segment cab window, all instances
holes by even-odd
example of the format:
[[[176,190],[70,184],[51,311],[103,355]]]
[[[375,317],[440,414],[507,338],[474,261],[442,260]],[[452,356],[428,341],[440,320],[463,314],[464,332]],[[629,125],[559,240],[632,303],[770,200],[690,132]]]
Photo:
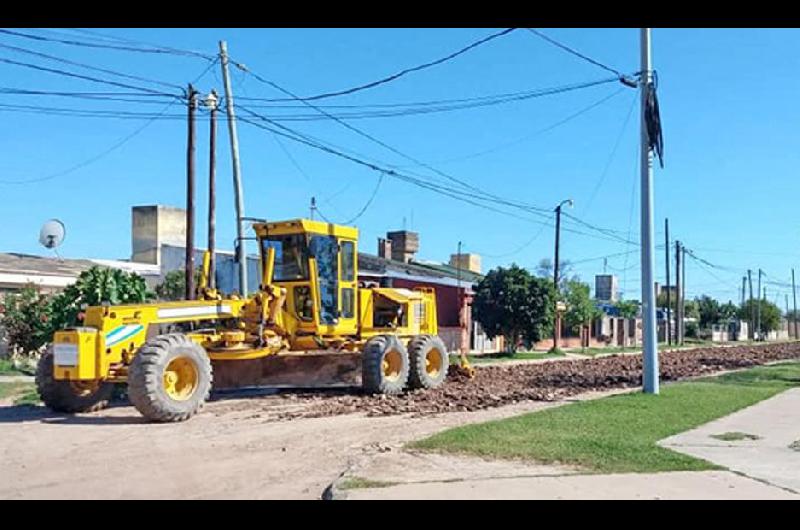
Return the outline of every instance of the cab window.
[[[266,260],[266,250],[271,247],[275,249],[275,258],[273,280],[277,282],[288,281],[300,281],[309,279],[308,266],[308,249],[305,236],[301,234],[280,236],[272,236],[262,240],[262,256]]]

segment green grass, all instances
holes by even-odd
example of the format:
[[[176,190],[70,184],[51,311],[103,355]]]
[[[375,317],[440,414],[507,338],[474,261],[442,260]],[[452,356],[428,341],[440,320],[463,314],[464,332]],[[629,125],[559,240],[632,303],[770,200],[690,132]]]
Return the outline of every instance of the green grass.
[[[35,386],[33,383],[23,382],[0,382],[0,399],[5,399],[29,393],[31,391],[35,393]]]
[[[710,463],[671,451],[656,445],[656,441],[693,428],[763,400],[791,387],[800,385],[800,363],[795,362],[767,367],[759,367],[714,378],[664,385],[659,396],[632,393],[576,403],[502,420],[465,426],[444,431],[431,437],[411,444],[416,449],[461,453],[498,458],[521,458],[540,462],[574,465],[593,472],[642,472],[719,469]]]
[[[342,481],[339,488],[345,490],[351,489],[370,488],[377,488],[388,487],[396,484],[395,482],[379,481],[353,476],[354,477],[349,477]]]
[[[26,390],[17,396],[14,400],[14,405],[36,405],[41,404],[41,400],[39,395],[35,387],[35,386]]]
[[[15,366],[11,360],[7,359],[0,359],[0,375],[33,375],[28,373],[27,373]]]
[[[563,354],[554,354],[547,352],[517,352],[512,355],[501,353],[495,353],[479,355],[467,355],[469,362],[473,364],[478,364],[490,362],[499,362],[523,360],[532,360],[547,359],[563,357]],[[455,356],[451,358],[454,364],[458,364],[459,360],[459,356]]]

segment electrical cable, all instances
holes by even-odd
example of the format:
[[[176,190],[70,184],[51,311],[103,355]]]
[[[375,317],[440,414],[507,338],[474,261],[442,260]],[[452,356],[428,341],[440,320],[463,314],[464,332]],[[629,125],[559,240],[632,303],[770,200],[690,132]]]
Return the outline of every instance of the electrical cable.
[[[351,94],[372,88],[393,81],[410,73],[420,71],[449,61],[477,47],[490,41],[513,32],[517,28],[509,28],[480,39],[457,51],[439,59],[408,68],[402,70],[396,73],[380,79],[368,83],[342,90],[304,97],[299,99],[303,101],[313,101]],[[294,101],[298,99],[294,97],[283,101]]]

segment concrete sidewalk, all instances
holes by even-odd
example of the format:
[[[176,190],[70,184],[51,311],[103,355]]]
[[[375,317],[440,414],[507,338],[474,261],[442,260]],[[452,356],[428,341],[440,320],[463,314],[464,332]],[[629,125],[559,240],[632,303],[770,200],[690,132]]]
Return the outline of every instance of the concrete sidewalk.
[[[504,478],[450,482],[432,482],[395,485],[390,487],[347,490],[345,499],[351,500],[460,499],[470,500],[489,499],[527,500],[537,499],[548,500],[583,499],[604,500],[623,499],[644,500],[769,499],[800,500],[800,496],[746,477],[723,471],[702,472],[674,472],[650,474],[580,475]]]
[[[659,442],[663,447],[709,461],[761,481],[800,494],[800,388],[793,388],[762,402],[720,419],[716,420],[690,431],[673,436]],[[741,440],[722,440],[712,436],[727,435]]]
[[[800,500],[800,388],[794,388],[728,416],[658,442],[664,447],[724,466],[726,471],[670,472],[647,474],[584,474],[579,470],[562,466],[546,466],[533,463],[483,459],[473,457],[397,451],[379,455],[350,469],[333,487],[339,493],[333,498],[354,499],[789,499]],[[720,435],[735,439],[727,441],[712,437]]]

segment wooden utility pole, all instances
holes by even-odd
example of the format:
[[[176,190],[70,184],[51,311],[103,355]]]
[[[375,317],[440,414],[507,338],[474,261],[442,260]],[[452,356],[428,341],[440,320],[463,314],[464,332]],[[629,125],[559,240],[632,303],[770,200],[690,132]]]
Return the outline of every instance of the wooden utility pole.
[[[216,287],[215,276],[215,218],[216,198],[215,194],[216,152],[216,135],[217,123],[218,99],[216,91],[212,90],[206,103],[210,107],[209,160],[209,195],[208,228],[209,273],[208,282],[208,287],[212,289]]]
[[[667,304],[666,315],[667,316],[666,323],[666,333],[668,345],[672,345],[671,320],[671,309],[670,304],[671,300],[670,287],[670,268],[669,235],[669,227],[668,218],[665,218],[665,254],[666,276],[666,300]]]
[[[761,297],[761,283],[762,271],[759,267],[758,272],[758,286],[757,293],[759,296],[757,307],[757,315],[756,330],[758,334],[758,339],[761,340],[761,329],[760,331],[761,323],[761,304],[762,306]]]
[[[792,278],[793,300],[793,311],[794,337],[796,339],[798,339],[798,333],[797,310],[796,296],[795,279],[795,272],[792,268]]]
[[[750,318],[749,327],[750,329],[748,334],[751,340],[754,340],[755,336],[755,308],[753,300],[752,272],[749,268],[748,268],[749,297],[750,311]]]
[[[196,133],[195,120],[195,115],[197,99],[197,93],[190,83],[188,89],[188,130],[187,153],[187,190],[185,268],[185,300],[191,300],[195,299],[194,272],[194,253],[195,215],[194,211],[195,199],[195,137]]]
[[[456,259],[457,271],[457,294],[458,312],[459,332],[459,353],[461,354],[465,353],[463,348],[464,338],[464,331],[465,321],[463,307],[463,299],[461,287],[461,263],[462,241],[458,241],[457,255]]]
[[[570,198],[561,202],[555,209],[556,216],[555,233],[554,266],[554,287],[555,299],[553,335],[553,342],[552,351],[556,353],[559,348],[560,329],[561,325],[558,307],[559,280],[560,248],[560,223],[562,207],[565,204],[573,205],[573,201]]]
[[[684,346],[686,331],[685,295],[686,289],[686,256],[685,247],[681,242],[681,249],[680,247],[681,255],[680,263],[681,269],[681,274],[680,297],[679,295],[680,304],[679,309],[681,318],[680,329],[680,344]]]
[[[681,297],[681,287],[682,283],[681,272],[681,246],[680,241],[675,241],[675,289],[676,293],[675,302],[676,334],[675,345],[682,345],[682,323],[681,305],[680,301]]]

